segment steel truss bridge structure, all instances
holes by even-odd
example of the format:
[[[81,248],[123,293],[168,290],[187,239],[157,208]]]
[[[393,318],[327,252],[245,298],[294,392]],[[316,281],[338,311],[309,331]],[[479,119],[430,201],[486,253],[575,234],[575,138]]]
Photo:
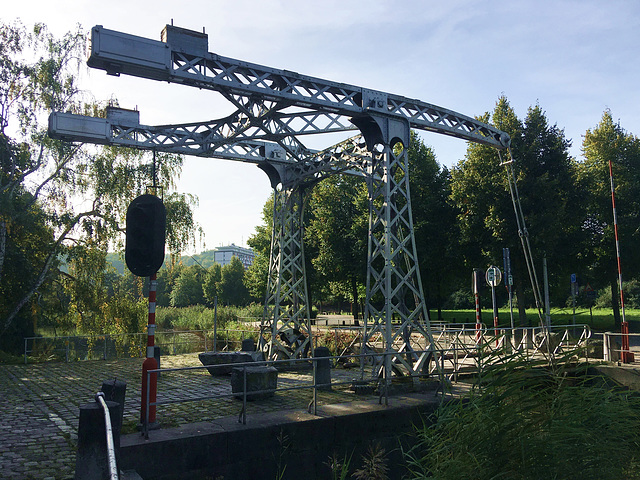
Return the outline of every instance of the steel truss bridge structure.
[[[367,181],[370,209],[363,350],[373,336],[384,338],[385,360],[379,371],[388,380],[392,371],[401,375],[416,375],[427,370],[431,354],[416,354],[434,347],[417,258],[410,199],[407,149],[412,128],[451,136],[501,149],[509,148],[509,135],[491,126],[464,115],[422,101],[228,58],[209,52],[207,34],[167,25],[158,41],[97,27],[92,28],[88,65],[116,76],[123,74],[217,91],[236,108],[231,115],[212,121],[174,125],[152,126],[140,125],[138,112],[109,107],[106,119],[55,112],[49,116],[50,136],[69,141],[121,146],[254,163],[267,174],[274,190],[273,229],[263,327],[269,333],[268,358],[301,357],[311,348],[310,308],[304,261],[303,220],[305,201],[315,184],[330,175],[348,173],[362,176]],[[303,143],[304,136],[353,131],[356,136],[320,151],[309,148]],[[298,341],[290,342],[292,334]]]

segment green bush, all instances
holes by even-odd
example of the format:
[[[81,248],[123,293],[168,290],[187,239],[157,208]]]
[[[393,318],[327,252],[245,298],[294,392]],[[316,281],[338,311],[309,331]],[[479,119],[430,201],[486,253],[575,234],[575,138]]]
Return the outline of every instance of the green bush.
[[[24,363],[24,357],[21,355],[14,354],[2,351],[0,351],[0,364],[19,364]]]
[[[624,297],[625,303],[625,308],[631,308],[633,309],[640,308],[640,281],[633,279],[629,281],[623,282]],[[596,300],[595,301],[595,306],[599,308],[612,308],[611,288],[605,288],[600,290]]]
[[[472,292],[468,289],[459,289],[451,294],[445,302],[444,308],[448,310],[455,310],[475,308],[475,301]]]
[[[161,329],[168,330],[206,330],[213,329],[215,320],[217,314],[217,328],[221,329],[230,323],[239,321],[239,319],[246,318],[258,320],[262,318],[263,310],[263,306],[256,304],[252,304],[246,307],[226,306],[218,306],[217,309],[207,307],[200,305],[185,307],[159,307],[156,312],[156,323]]]

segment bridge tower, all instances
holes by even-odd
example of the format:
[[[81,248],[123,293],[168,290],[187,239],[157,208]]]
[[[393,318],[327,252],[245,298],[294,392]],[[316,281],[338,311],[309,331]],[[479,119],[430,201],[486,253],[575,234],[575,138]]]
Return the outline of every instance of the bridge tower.
[[[388,378],[391,374],[412,375],[427,369],[428,355],[414,352],[432,348],[432,340],[417,259],[410,199],[407,150],[411,128],[453,136],[502,149],[509,147],[509,135],[470,117],[422,101],[237,60],[208,52],[207,34],[167,25],[158,41],[97,27],[92,28],[88,65],[116,76],[123,74],[184,85],[217,92],[235,107],[234,113],[218,120],[154,127],[139,124],[138,112],[109,108],[106,119],[54,112],[49,116],[50,136],[71,141],[124,146],[212,158],[232,159],[256,164],[267,173],[274,191],[274,219],[263,329],[269,336],[268,350],[270,358],[305,356],[311,348],[310,308],[304,260],[303,219],[305,200],[313,185],[327,176],[342,173],[363,176],[367,181],[370,207],[364,344],[374,336],[381,336],[387,356],[376,372]],[[306,136],[349,131],[360,134],[318,152],[302,143]],[[299,336],[292,349],[284,339],[291,334]]]

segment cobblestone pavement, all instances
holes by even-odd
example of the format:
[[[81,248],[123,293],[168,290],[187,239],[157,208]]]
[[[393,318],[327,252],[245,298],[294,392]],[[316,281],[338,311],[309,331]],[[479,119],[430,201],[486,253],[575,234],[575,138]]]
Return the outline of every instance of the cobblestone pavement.
[[[142,359],[121,359],[112,361],[91,361],[67,363],[47,363],[24,365],[0,365],[0,479],[49,480],[72,479],[74,475],[79,411],[80,406],[93,401],[103,382],[115,379],[126,382],[127,386],[122,433],[135,433],[140,413],[140,392]],[[226,416],[239,414],[242,404],[231,396],[229,377],[213,377],[204,369],[193,369],[185,371],[162,373],[158,381],[158,402],[182,400],[178,403],[160,404],[157,408],[157,420],[161,427],[172,427]],[[286,390],[303,385],[313,385],[310,373],[279,373],[278,390],[274,398],[248,403],[247,419],[262,412],[290,409],[306,409],[312,397],[312,390]],[[196,354],[162,357],[162,368],[175,368],[201,365]],[[318,392],[318,404],[351,401],[355,396],[338,387],[331,392]],[[351,379],[356,373],[333,369],[333,382]],[[213,395],[221,395],[214,400],[201,398]]]

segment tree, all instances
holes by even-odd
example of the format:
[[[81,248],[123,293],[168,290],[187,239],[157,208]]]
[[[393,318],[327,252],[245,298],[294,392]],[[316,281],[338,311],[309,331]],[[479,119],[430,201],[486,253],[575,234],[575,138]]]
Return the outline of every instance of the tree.
[[[203,285],[205,273],[199,265],[193,265],[182,269],[171,292],[171,306],[178,307],[183,307],[195,305],[202,305],[206,302],[203,292]]]
[[[524,122],[520,121],[504,96],[498,100],[493,116],[486,114],[480,119],[487,122],[493,120],[494,126],[510,134],[517,185],[533,251],[533,257],[539,269],[541,259],[545,253],[551,266],[560,266],[560,271],[565,272],[574,267],[566,262],[570,248],[577,250],[578,242],[573,238],[579,230],[580,215],[576,215],[577,191],[575,179],[575,163],[568,153],[570,142],[564,138],[564,132],[556,126],[550,126],[540,106],[530,107]],[[465,159],[452,170],[451,199],[459,210],[458,219],[460,227],[460,247],[469,273],[473,267],[486,267],[491,264],[502,265],[502,248],[510,248],[521,323],[525,321],[525,288],[527,273],[523,256],[505,169],[501,164],[507,157],[500,157],[495,149],[473,143],[468,147]]]
[[[310,260],[317,273],[319,282],[323,284],[338,283],[333,289],[334,292],[350,292],[347,296],[352,302],[354,319],[358,319],[359,291],[366,280],[368,214],[368,200],[366,186],[360,178],[343,175],[336,175],[324,180],[314,188],[309,208],[309,219],[305,237],[306,242],[314,248],[317,254]]]
[[[262,218],[264,223],[255,227],[256,231],[247,241],[248,245],[254,250],[255,254],[254,261],[244,274],[244,282],[250,296],[254,299],[260,301],[264,301],[267,283],[273,223],[273,216],[274,198],[273,194],[267,200],[263,208]]]
[[[243,282],[245,270],[243,265],[238,257],[233,256],[229,264],[223,266],[221,270],[221,280],[218,286],[218,293],[220,301],[228,305],[244,306],[248,303],[249,295],[247,290]]]
[[[218,286],[222,279],[222,269],[220,264],[214,263],[207,271],[204,280],[203,287],[204,297],[210,305],[214,305],[216,298],[218,294]]]
[[[586,206],[587,215],[582,227],[585,234],[584,260],[588,265],[592,278],[601,278],[610,288],[616,326],[620,326],[619,292],[617,283],[617,267],[609,166],[611,161],[614,177],[620,248],[625,274],[631,277],[640,274],[640,253],[637,248],[640,237],[638,222],[640,215],[640,139],[625,131],[620,124],[614,122],[610,111],[606,110],[596,128],[586,131],[582,147],[584,159],[578,167],[580,185],[587,194],[582,196],[581,200]]]
[[[577,163],[567,152],[572,143],[564,137],[564,132],[555,125],[550,125],[542,109],[538,105],[529,108],[524,121],[523,137],[520,148],[514,152],[518,175],[518,186],[534,252],[534,257],[539,268],[541,259],[546,256],[549,269],[549,279],[551,300],[563,306],[568,295],[570,274],[580,270],[577,259],[582,242],[581,226],[584,215],[584,206],[581,200],[583,195],[578,187],[577,178]]]
[[[438,310],[438,319],[442,318],[441,311],[447,291],[454,288],[455,281],[462,269],[462,262],[456,248],[459,234],[456,221],[456,208],[449,202],[450,190],[450,175],[448,170],[440,166],[432,149],[424,144],[422,140],[412,130],[408,149],[411,201],[416,245],[425,299],[428,306],[436,306]]]
[[[14,193],[14,204],[21,213],[10,217],[6,215],[4,205],[0,205],[0,222],[4,222],[2,241],[2,267],[0,271],[0,319],[9,315],[14,308],[15,300],[27,296],[31,287],[30,281],[39,275],[38,265],[46,261],[46,253],[54,241],[52,229],[45,224],[46,215],[37,203],[33,203],[31,195],[20,186]],[[16,321],[11,323],[0,337],[0,349],[10,350],[20,348],[21,338],[33,336],[37,325],[33,311],[42,318],[42,295],[48,293],[43,289],[38,296],[32,298],[29,303],[30,308],[15,314]],[[2,165],[6,164],[7,156],[12,154],[6,150],[10,148],[7,137],[0,135],[0,153]],[[0,195],[0,203],[5,199],[5,195]],[[52,265],[57,268],[57,261]],[[48,318],[44,323],[50,323]]]
[[[35,236],[7,239],[20,230],[15,227],[29,217],[39,223],[22,232],[49,231],[47,239],[40,234],[41,241],[30,243],[39,250],[29,258],[32,264],[19,295],[6,300],[0,319],[0,337],[17,330],[16,323],[32,320],[40,314],[38,309],[25,308],[62,274],[56,267],[60,260],[80,266],[87,265],[80,251],[107,250],[108,245],[121,247],[124,215],[129,201],[151,183],[151,163],[142,152],[112,147],[96,148],[70,144],[49,138],[46,134],[45,118],[52,110],[99,115],[105,113],[105,105],[84,102],[76,82],[76,72],[83,56],[85,40],[80,28],[58,39],[51,35],[43,25],[37,25],[29,33],[21,24],[0,25],[0,135],[2,139],[2,171],[0,175],[0,286],[5,292],[13,275],[6,261],[17,254],[16,245],[22,245]],[[168,195],[168,210],[182,213],[173,216],[181,221],[168,230],[168,244],[173,251],[182,248],[193,238],[196,227],[192,218],[183,214],[191,209],[194,199]],[[174,155],[160,155],[157,176],[159,183],[170,190],[182,164],[182,158]],[[71,267],[65,281],[79,280],[83,276],[76,267]],[[77,293],[90,293],[84,289],[76,289]],[[89,296],[84,303],[88,305],[93,302]]]
[[[175,286],[176,281],[184,267],[182,263],[176,263],[168,262],[157,272],[157,279],[156,302],[158,307],[166,307],[171,305],[171,295],[172,291]]]

